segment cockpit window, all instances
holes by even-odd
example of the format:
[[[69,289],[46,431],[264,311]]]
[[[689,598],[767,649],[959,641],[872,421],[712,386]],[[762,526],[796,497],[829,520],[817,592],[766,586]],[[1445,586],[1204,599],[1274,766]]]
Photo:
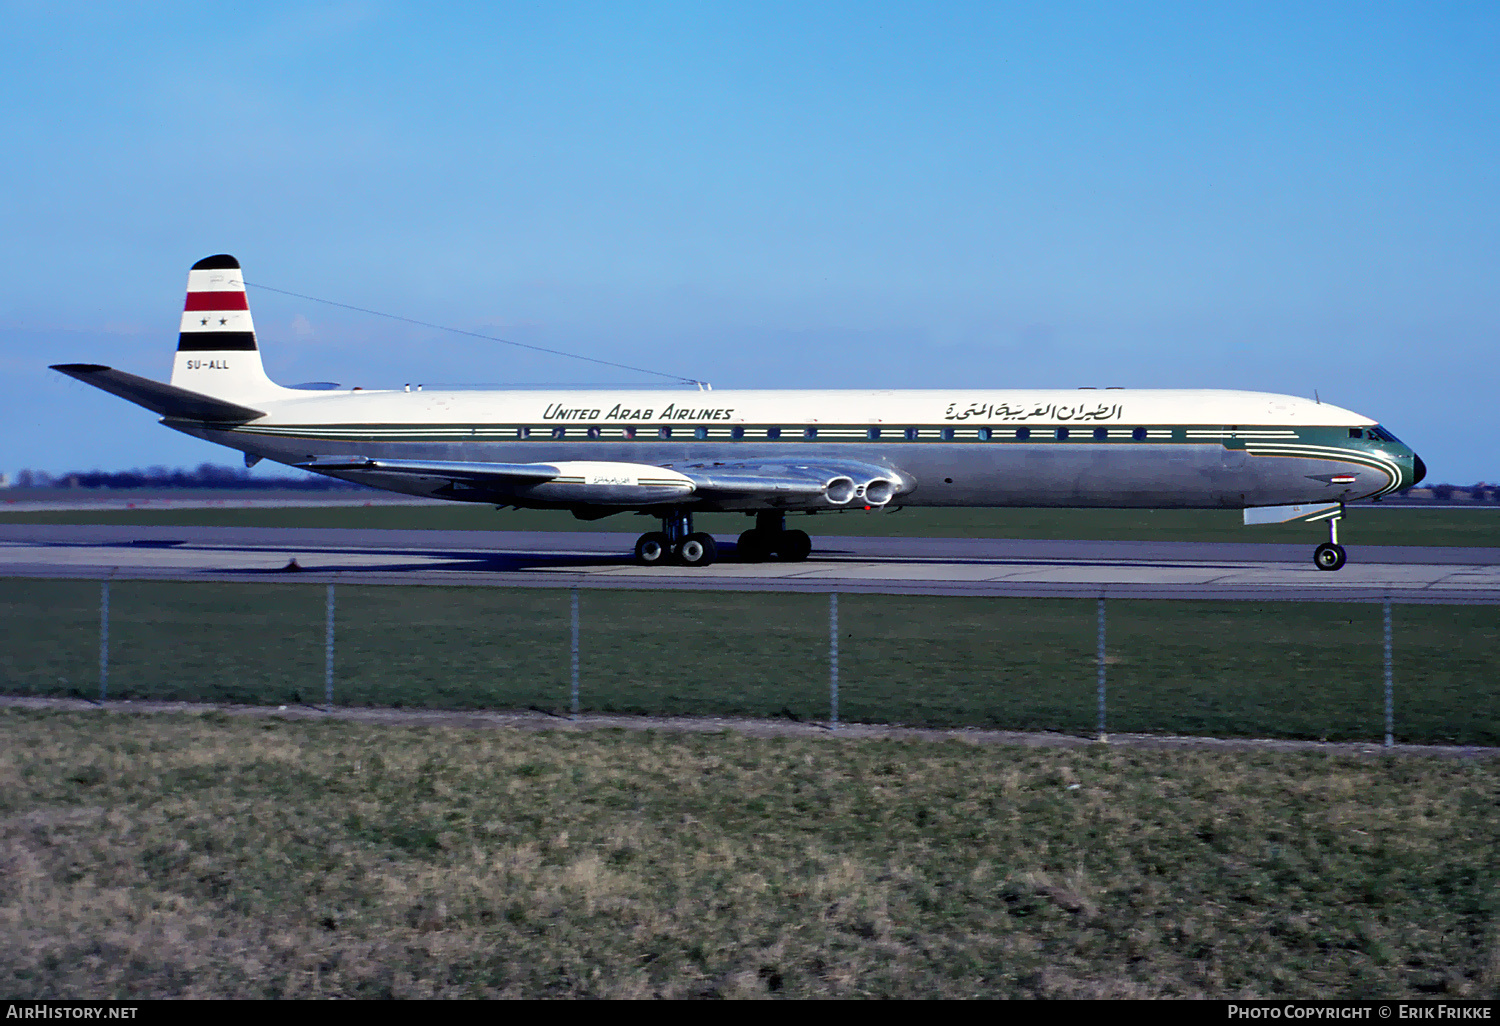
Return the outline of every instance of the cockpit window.
[[[1399,439],[1387,430],[1378,425],[1368,430],[1368,435],[1370,438],[1395,444],[1402,444]]]

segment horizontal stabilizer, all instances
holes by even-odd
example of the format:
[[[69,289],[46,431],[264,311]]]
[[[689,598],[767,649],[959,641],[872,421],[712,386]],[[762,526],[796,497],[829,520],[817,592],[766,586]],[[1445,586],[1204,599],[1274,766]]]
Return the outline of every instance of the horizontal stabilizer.
[[[1248,526],[1291,522],[1296,521],[1307,522],[1324,520],[1342,514],[1342,503],[1315,503],[1310,504],[1246,508],[1243,512],[1244,524]]]
[[[241,423],[264,417],[265,413],[182,388],[141,377],[105,366],[88,364],[62,364],[50,368],[135,403],[164,417],[209,422],[230,422]]]

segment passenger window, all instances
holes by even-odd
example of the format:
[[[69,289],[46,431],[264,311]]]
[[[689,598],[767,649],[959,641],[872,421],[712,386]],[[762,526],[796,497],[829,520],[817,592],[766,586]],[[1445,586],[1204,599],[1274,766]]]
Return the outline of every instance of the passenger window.
[[[772,427],[767,429],[767,439],[779,439],[781,436],[781,429],[778,427]]]
[[[527,427],[521,427],[517,429],[517,438],[524,440],[530,438],[530,429]]]
[[[566,428],[561,427],[557,427],[552,429],[551,437],[555,440],[557,440],[565,438],[566,432]]]
[[[1132,430],[1132,439],[1139,441],[1144,440],[1147,436],[1147,430],[1143,427],[1137,427]]]
[[[946,427],[941,429],[941,439],[944,440],[950,441],[954,439],[954,429]]]
[[[659,428],[659,437],[662,439],[670,439],[672,435],[672,428],[668,426],[663,426]]]
[[[744,427],[733,427],[731,430],[731,438],[734,440],[742,440],[744,437]]]
[[[804,429],[803,436],[806,439],[815,439],[817,436],[817,428],[813,427],[808,427]]]
[[[977,431],[978,440],[985,441],[990,440],[992,432],[990,428],[979,428]]]
[[[1108,436],[1108,429],[1100,427],[1093,429],[1093,438],[1096,440],[1106,440]]]
[[[1015,436],[1018,439],[1022,440],[1029,439],[1031,434],[1029,427],[1021,427],[1016,429]]]
[[[703,440],[707,438],[707,428],[702,426],[694,428],[694,438],[698,440]]]
[[[868,429],[868,438],[871,440],[875,440],[881,438],[881,429],[877,427],[872,427]]]
[[[1056,429],[1056,438],[1059,440],[1064,440],[1069,438],[1070,432],[1068,428],[1064,427],[1060,427]]]
[[[905,428],[905,436],[906,440],[912,440],[910,441],[918,440],[919,437],[918,428]]]
[[[633,427],[624,427],[624,437],[628,440],[633,440],[636,436],[636,429]]]
[[[592,440],[598,440],[601,436],[601,432],[600,428],[591,426],[587,430],[587,437]]]

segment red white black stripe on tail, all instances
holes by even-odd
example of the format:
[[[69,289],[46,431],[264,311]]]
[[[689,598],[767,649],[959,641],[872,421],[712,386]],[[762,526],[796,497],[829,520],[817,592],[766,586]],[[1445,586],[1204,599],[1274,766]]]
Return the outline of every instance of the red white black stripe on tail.
[[[218,255],[199,260],[189,272],[186,300],[180,328],[179,352],[254,351],[257,347],[241,270],[238,261],[232,256]]]
[[[240,264],[233,256],[220,254],[200,260],[190,269],[171,384],[210,396],[236,402],[275,397],[285,391],[266,376],[258,348]]]

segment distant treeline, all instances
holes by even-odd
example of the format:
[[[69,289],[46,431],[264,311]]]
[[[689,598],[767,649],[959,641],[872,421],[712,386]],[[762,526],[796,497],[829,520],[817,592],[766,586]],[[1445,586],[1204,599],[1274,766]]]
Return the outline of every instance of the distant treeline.
[[[316,474],[309,473],[293,477],[252,477],[247,469],[204,463],[193,469],[171,468],[160,466],[116,472],[92,471],[53,475],[43,471],[24,469],[16,477],[12,487],[21,488],[150,489],[300,490],[316,491],[337,490],[362,490],[363,486]]]
[[[1471,485],[1463,486],[1444,483],[1436,484],[1424,484],[1399,492],[1401,496],[1413,499],[1430,499],[1446,501],[1500,502],[1500,485],[1481,482]]]

